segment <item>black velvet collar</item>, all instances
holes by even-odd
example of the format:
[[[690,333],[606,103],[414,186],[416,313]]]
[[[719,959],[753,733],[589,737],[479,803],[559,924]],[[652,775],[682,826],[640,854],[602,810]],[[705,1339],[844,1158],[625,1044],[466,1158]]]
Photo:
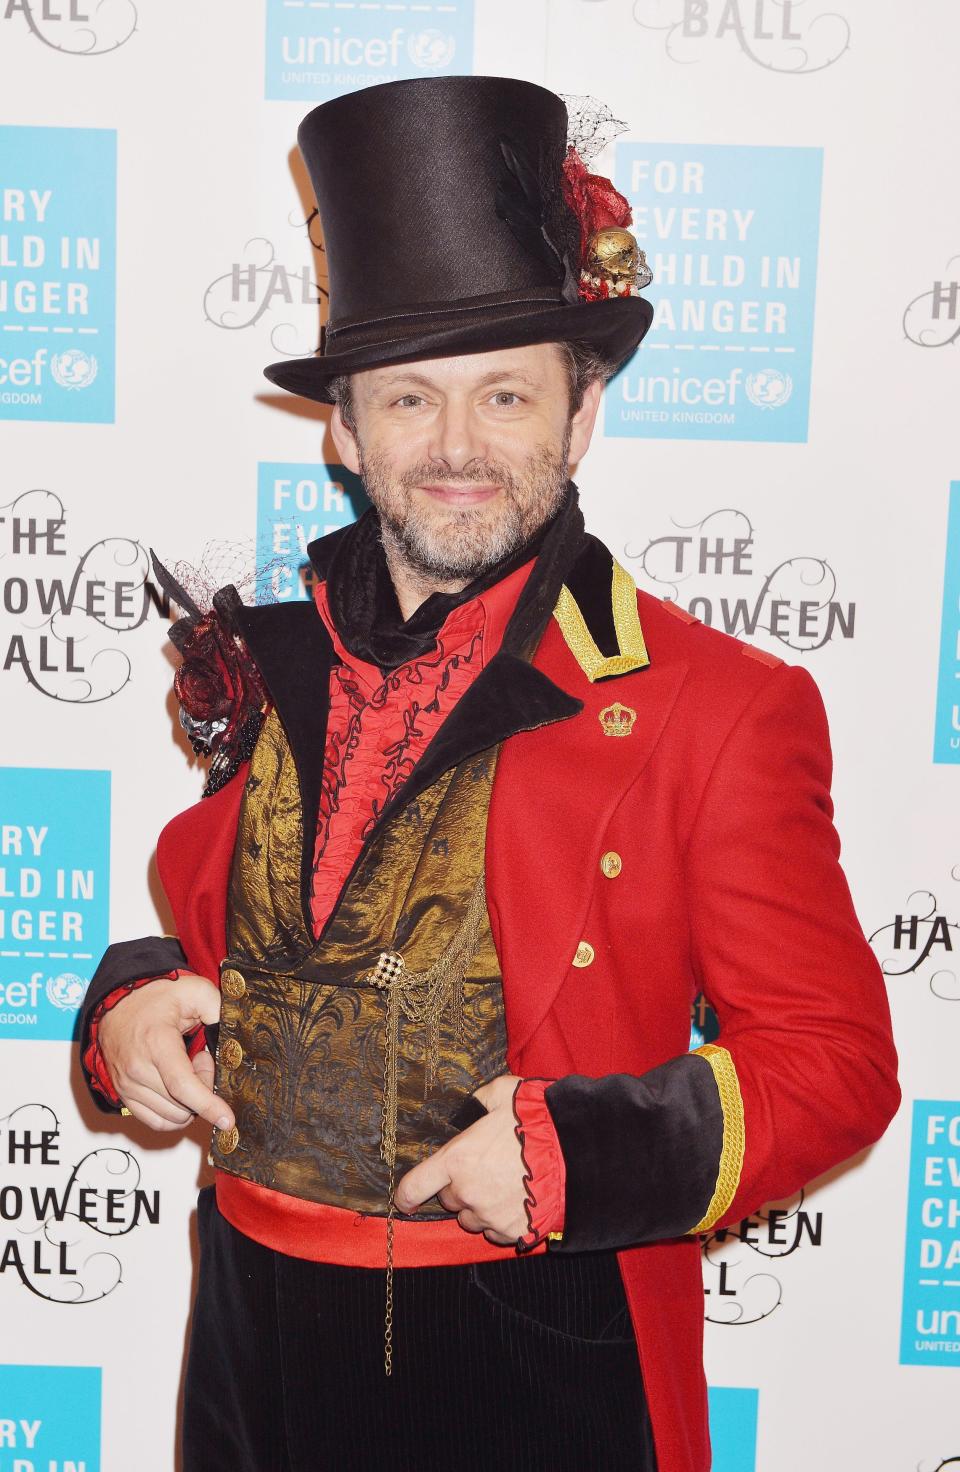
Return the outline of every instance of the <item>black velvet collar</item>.
[[[331,616],[344,645],[354,655],[377,666],[384,674],[431,651],[449,612],[497,583],[542,551],[551,531],[578,502],[574,482],[568,482],[566,497],[558,513],[515,552],[457,593],[433,592],[408,619],[404,621],[388,569],[376,510],[371,508],[357,522],[331,538],[314,542],[307,550],[315,569],[326,585]]]

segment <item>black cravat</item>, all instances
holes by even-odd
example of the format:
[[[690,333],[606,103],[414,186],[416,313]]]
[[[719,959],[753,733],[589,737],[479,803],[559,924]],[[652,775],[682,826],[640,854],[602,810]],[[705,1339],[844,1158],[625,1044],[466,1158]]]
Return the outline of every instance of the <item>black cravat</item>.
[[[356,656],[379,667],[383,674],[432,650],[441,627],[452,610],[496,584],[536,555],[537,563],[522,602],[528,604],[541,580],[538,574],[551,572],[562,547],[566,563],[573,546],[578,545],[584,528],[575,484],[569,481],[563,503],[554,516],[522,546],[457,593],[433,592],[407,620],[403,620],[381,541],[379,517],[374,509],[368,511],[344,534],[328,567],[326,583],[330,614],[345,646]]]

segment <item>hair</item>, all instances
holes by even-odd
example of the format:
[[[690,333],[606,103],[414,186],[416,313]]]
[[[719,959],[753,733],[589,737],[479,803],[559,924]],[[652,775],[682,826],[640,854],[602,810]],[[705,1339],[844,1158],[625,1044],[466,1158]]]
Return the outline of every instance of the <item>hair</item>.
[[[564,355],[568,372],[570,407],[571,418],[582,406],[585,391],[591,382],[598,380],[604,385],[612,375],[613,366],[594,349],[581,341],[563,341],[558,344]]]
[[[345,425],[352,433],[355,429],[353,414],[353,402],[350,375],[337,375],[329,381],[328,388],[332,401],[339,410]]]
[[[594,349],[581,341],[561,341],[557,343],[563,355],[568,376],[569,410],[571,417],[581,408],[587,385],[596,380],[605,383],[612,374],[611,365]],[[330,380],[328,387],[332,400],[339,409],[345,425],[351,432],[355,431],[354,409],[350,375],[339,375]]]

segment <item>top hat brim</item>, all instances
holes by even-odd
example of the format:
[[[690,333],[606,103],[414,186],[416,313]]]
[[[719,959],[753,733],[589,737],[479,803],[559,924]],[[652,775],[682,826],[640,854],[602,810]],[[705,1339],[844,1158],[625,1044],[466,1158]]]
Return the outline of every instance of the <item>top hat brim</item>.
[[[571,304],[560,303],[531,310],[528,305],[519,310],[501,307],[496,312],[457,319],[455,308],[442,327],[434,320],[432,328],[422,319],[407,320],[407,330],[310,357],[284,360],[268,365],[263,372],[268,380],[289,392],[323,403],[333,403],[330,382],[338,376],[405,361],[454,356],[550,341],[580,342],[597,353],[612,374],[629,359],[649,329],[653,315],[653,305],[642,295]]]

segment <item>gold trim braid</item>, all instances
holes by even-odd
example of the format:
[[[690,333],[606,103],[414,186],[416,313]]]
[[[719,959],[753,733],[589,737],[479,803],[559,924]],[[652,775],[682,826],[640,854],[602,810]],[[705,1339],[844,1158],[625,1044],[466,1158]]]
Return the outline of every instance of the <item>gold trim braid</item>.
[[[566,585],[562,586],[553,615],[572,654],[591,683],[602,677],[626,674],[650,664],[638,613],[636,585],[627,572],[614,559],[611,592],[614,625],[620,652],[614,656],[602,655],[572,594]]]
[[[716,1184],[711,1200],[701,1221],[686,1234],[693,1235],[710,1230],[729,1210],[740,1181],[745,1151],[745,1133],[743,1103],[734,1062],[728,1050],[712,1044],[706,1044],[692,1051],[705,1058],[713,1073],[719,1093],[723,1117],[723,1140]]]

